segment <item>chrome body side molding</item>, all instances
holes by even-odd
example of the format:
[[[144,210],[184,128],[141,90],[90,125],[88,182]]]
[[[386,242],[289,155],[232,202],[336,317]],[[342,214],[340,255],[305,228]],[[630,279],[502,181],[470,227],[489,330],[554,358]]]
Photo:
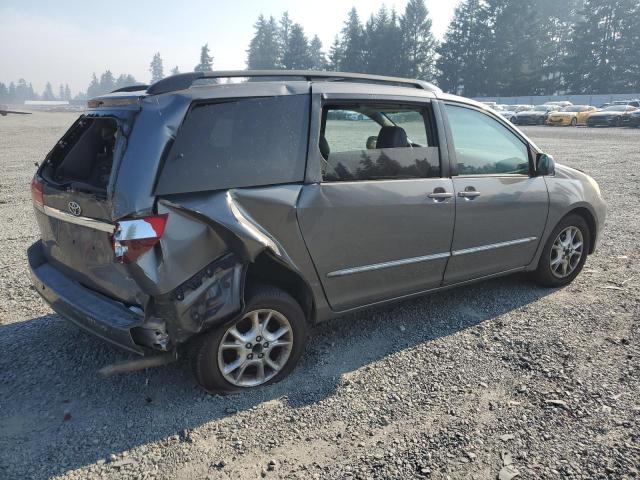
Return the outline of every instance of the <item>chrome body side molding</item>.
[[[330,278],[389,268],[405,265],[429,261],[456,256],[475,253],[495,249],[522,244],[537,240],[537,237],[525,237],[527,238],[518,239],[499,243],[489,244],[471,248],[456,250],[450,253],[448,252],[439,253],[425,256],[415,257],[374,264],[343,269],[330,272],[325,276]]]
[[[537,240],[537,237],[525,237],[527,238],[518,239],[497,243],[484,245],[465,249],[458,250],[452,251],[452,256],[464,255],[489,250],[511,246],[522,244]]]
[[[438,259],[447,258],[450,256],[450,252],[444,252],[425,256],[415,257],[380,263],[375,264],[349,268],[330,272],[325,276],[330,277],[335,277],[377,270],[416,263],[429,261]]]

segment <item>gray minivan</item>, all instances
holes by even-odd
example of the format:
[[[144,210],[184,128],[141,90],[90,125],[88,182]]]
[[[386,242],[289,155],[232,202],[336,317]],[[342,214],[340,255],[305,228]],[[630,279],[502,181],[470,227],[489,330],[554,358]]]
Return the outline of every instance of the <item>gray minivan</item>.
[[[297,71],[240,71],[179,74],[147,86],[127,88],[89,101],[88,108],[47,155],[31,183],[32,196],[41,237],[27,252],[34,285],[42,297],[62,316],[103,339],[143,357],[125,364],[125,370],[164,363],[184,351],[191,351],[196,380],[208,391],[231,392],[278,381],[290,372],[302,353],[310,325],[351,312],[508,273],[527,271],[541,284],[557,288],[574,280],[598,242],[607,211],[595,180],[579,171],[556,164],[515,127],[481,103],[442,93],[436,86],[417,80],[333,72]]]

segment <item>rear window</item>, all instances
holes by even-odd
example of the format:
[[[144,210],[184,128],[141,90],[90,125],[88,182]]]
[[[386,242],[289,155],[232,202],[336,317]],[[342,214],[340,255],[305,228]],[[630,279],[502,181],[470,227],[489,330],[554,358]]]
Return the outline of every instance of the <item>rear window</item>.
[[[47,182],[82,191],[103,194],[106,190],[110,177],[115,154],[119,142],[120,135],[116,119],[111,117],[96,118],[81,116],[57,143],[48,156],[40,173]]]
[[[286,96],[242,99],[217,103],[195,105],[187,115],[168,154],[156,188],[156,194],[170,194],[297,182],[303,180],[307,147],[309,112],[309,99],[307,95]]]

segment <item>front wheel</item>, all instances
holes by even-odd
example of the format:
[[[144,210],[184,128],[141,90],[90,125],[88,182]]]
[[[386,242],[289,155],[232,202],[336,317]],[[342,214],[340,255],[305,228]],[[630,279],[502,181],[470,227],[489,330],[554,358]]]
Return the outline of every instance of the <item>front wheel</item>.
[[[300,305],[287,293],[277,288],[269,286],[258,286],[249,293],[244,312],[233,320],[208,333],[193,346],[194,373],[200,386],[210,393],[232,393],[277,382],[289,374],[294,368],[303,352],[307,336],[307,323]]]
[[[571,126],[577,126],[577,118],[573,117],[575,118],[572,118],[571,122]]]
[[[534,273],[534,279],[540,284],[547,287],[560,287],[568,284],[573,281],[583,268],[591,244],[591,240],[588,226],[583,217],[571,213],[560,221],[548,239],[542,252],[537,268]]]

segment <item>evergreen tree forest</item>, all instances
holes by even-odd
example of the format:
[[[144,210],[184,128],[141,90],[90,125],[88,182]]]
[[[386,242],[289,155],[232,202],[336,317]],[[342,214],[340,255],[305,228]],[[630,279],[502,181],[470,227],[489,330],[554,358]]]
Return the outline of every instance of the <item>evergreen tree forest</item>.
[[[640,1],[629,0],[461,0],[441,42],[436,41],[432,32],[432,23],[424,0],[409,0],[403,12],[398,12],[383,6],[367,19],[362,19],[356,9],[352,7],[332,44],[325,51],[318,37],[308,33],[285,12],[279,20],[261,15],[254,25],[254,34],[247,52],[247,67],[251,69],[312,69],[368,73],[424,79],[437,84],[446,91],[467,96],[549,95],[563,93],[636,93],[640,91]]]
[[[260,15],[254,23],[254,33],[248,43],[246,66],[250,69],[306,69],[356,72],[423,79],[435,83],[445,91],[471,97],[570,94],[640,93],[640,0],[461,0],[441,41],[433,37],[431,16],[424,0],[408,0],[402,12],[384,6],[365,19],[353,7],[340,25],[329,26],[339,32],[330,45],[324,46],[316,32],[308,32],[285,12],[279,17]],[[65,100],[90,98],[124,87],[143,83],[127,73],[116,75],[107,69],[99,75],[92,73],[86,90],[73,95],[68,85],[53,86],[49,81],[40,93],[25,79],[0,84],[0,103],[21,103],[27,100]],[[192,70],[206,72],[214,70],[214,58],[207,43],[199,49],[199,62]],[[162,79],[165,73],[161,55],[157,51],[149,64],[149,84]],[[176,65],[169,71],[172,75],[180,72]]]

